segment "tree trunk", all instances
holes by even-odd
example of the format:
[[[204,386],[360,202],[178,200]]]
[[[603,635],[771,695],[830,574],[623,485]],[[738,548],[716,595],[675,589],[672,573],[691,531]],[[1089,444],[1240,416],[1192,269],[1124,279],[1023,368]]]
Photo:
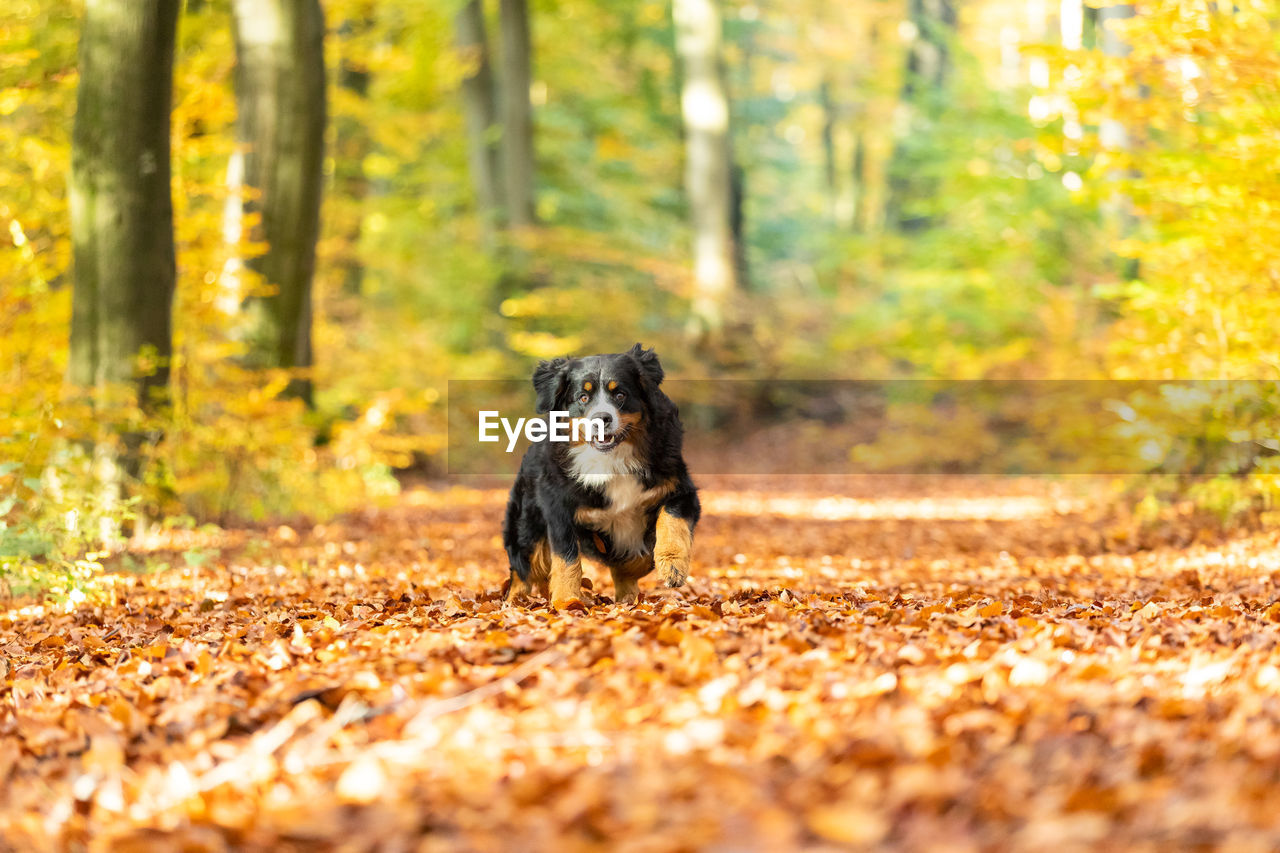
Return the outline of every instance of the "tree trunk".
[[[180,0],[87,0],[80,46],[80,79],[74,125],[70,195],[75,270],[69,380],[77,386],[99,388],[116,384],[134,385],[140,405],[151,406],[167,388],[172,347],[171,316],[176,276],[170,172],[170,122],[173,60]]]
[[[944,104],[944,91],[950,71],[950,42],[954,35],[957,20],[953,0],[909,0],[909,14],[914,34],[908,46],[907,62],[901,97],[901,107],[906,113],[905,136],[896,141],[890,172],[887,220],[903,230],[917,230],[930,225],[930,217],[913,213],[910,208],[913,201],[932,197],[936,192],[935,182],[919,180],[916,165],[910,162],[910,138],[929,131]]]
[[[1098,43],[1104,55],[1117,58],[1127,57],[1132,50],[1113,23],[1132,17],[1136,10],[1132,4],[1102,6],[1098,10]],[[1117,187],[1105,199],[1102,206],[1103,214],[1109,225],[1114,240],[1130,237],[1137,225],[1131,197]],[[1103,149],[1121,157],[1132,149],[1129,129],[1121,117],[1113,113],[1102,119],[1099,126],[1099,141]],[[1137,278],[1140,269],[1136,258],[1119,258],[1120,275],[1130,279]],[[1107,173],[1107,181],[1119,184],[1137,176],[1131,169],[1114,168]]]
[[[1085,13],[1083,0],[1060,0],[1059,13],[1059,30],[1061,47],[1068,51],[1078,51],[1084,47]],[[1075,105],[1069,98],[1063,102],[1063,132],[1066,139],[1065,150],[1069,155],[1078,153],[1080,140],[1083,136],[1083,129]]]
[[[683,70],[682,103],[686,149],[685,185],[690,208],[694,247],[693,332],[699,336],[717,335],[723,327],[728,301],[739,285],[736,273],[732,215],[733,203],[731,138],[729,130],[729,105],[721,61],[721,21],[715,0],[673,0],[677,50]]]
[[[364,270],[359,251],[364,219],[363,207],[369,191],[369,181],[364,170],[364,160],[373,148],[363,109],[352,115],[348,114],[335,121],[334,162],[334,191],[343,204],[333,207],[334,230],[342,241],[342,251],[336,258],[343,294],[356,297],[362,292]],[[367,67],[345,56],[340,62],[338,73],[338,85],[361,102],[366,102],[371,78]],[[349,37],[367,32],[372,24],[368,18],[358,18],[343,23],[342,34]]]
[[[833,88],[833,80],[830,72],[824,72],[819,84],[818,97],[823,119],[821,130],[825,187],[828,205],[828,213],[833,222],[838,222],[841,195],[837,169],[836,131],[838,119]]]
[[[852,131],[852,154],[850,158],[850,176],[848,201],[849,217],[849,228],[856,233],[864,233],[868,231],[868,214],[864,200],[868,194],[867,141],[863,118],[859,117],[855,121]]]
[[[237,137],[243,151],[244,183],[248,190],[242,211],[261,214],[252,238],[268,245],[264,254],[246,260],[246,267],[259,274],[272,292],[251,297],[248,302],[250,365],[275,368],[306,368],[311,366],[312,283],[318,234],[326,115],[325,71],[323,54],[324,20],[318,0],[232,0],[237,61],[235,79],[238,110]],[[311,380],[298,377],[287,392],[311,403]]]
[[[173,86],[172,74],[180,0],[87,0],[81,34],[77,107],[74,123],[69,194],[75,271],[68,379],[71,384],[100,392],[114,386],[131,387],[141,408],[152,411],[166,402],[172,352],[172,307],[176,278],[170,163],[170,119]],[[125,473],[135,478],[140,474],[142,433],[126,433],[123,459],[109,443],[98,443],[91,448],[98,506],[99,540],[105,544],[119,537],[119,509]]]
[[[955,9],[952,0],[910,0],[910,18],[916,33],[908,52],[907,74],[904,86],[904,98],[910,101],[919,101],[923,98],[935,97],[945,84],[950,66],[949,43],[954,33],[957,21]]]
[[[859,66],[857,88],[863,92],[863,99],[854,113],[852,170],[855,193],[854,229],[856,233],[877,235],[885,231],[888,208],[890,171],[895,153],[893,133],[886,131],[895,125],[900,104],[901,86],[896,84],[903,70],[897,51],[891,48],[899,23],[887,17],[870,23],[866,52],[867,61]]]
[[[747,240],[746,235],[745,206],[747,191],[745,170],[731,159],[730,166],[730,225],[731,243],[733,250],[734,280],[739,286],[746,287],[750,281],[746,250]]]
[[[533,189],[534,171],[534,155],[532,114],[530,98],[531,76],[531,40],[527,0],[500,0],[499,13],[501,44],[500,82],[502,117],[502,178],[507,224],[517,228],[533,225],[536,221]]]
[[[462,95],[466,122],[468,165],[475,193],[477,208],[483,223],[486,240],[491,241],[493,231],[503,222],[499,175],[502,168],[498,143],[499,123],[482,0],[469,0],[456,16],[457,48],[472,69],[462,82]]]
[[[1130,5],[1101,6],[1098,11],[1099,45],[1104,55],[1119,58],[1127,57],[1130,52],[1130,47],[1124,40],[1122,35],[1111,23],[1133,17],[1134,7]],[[1102,119],[1099,130],[1100,141],[1105,150],[1122,151],[1129,149],[1129,133],[1122,120],[1113,116]]]

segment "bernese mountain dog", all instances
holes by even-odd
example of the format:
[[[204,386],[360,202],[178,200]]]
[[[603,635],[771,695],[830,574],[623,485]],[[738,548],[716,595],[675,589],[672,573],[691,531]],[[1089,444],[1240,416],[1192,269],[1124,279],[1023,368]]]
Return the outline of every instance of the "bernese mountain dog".
[[[688,576],[693,533],[702,508],[682,455],[682,428],[675,403],[659,388],[665,374],[656,353],[638,343],[627,352],[541,361],[532,376],[538,414],[566,410],[573,421],[588,419],[603,425],[603,434],[579,432],[577,441],[537,441],[526,451],[509,497],[502,534],[510,565],[508,603],[529,595],[534,587],[558,609],[582,605],[583,560],[609,567],[618,603],[632,603],[639,598],[638,580],[656,569],[661,582],[671,588],[682,586]]]

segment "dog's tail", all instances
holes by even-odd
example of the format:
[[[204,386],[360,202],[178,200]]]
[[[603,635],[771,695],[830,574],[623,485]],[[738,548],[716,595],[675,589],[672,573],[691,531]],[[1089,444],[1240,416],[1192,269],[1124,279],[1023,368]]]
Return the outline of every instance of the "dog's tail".
[[[524,487],[522,480],[518,478],[510,493],[503,525],[503,540],[511,571],[523,581],[528,581],[531,569],[528,555],[522,552],[519,542],[519,532],[520,520],[523,513]]]

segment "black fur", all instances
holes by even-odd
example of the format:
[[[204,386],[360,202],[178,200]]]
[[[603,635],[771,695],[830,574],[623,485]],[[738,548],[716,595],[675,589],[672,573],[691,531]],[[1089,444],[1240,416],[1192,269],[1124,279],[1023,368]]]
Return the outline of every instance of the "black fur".
[[[638,418],[638,423],[625,434],[640,468],[635,475],[646,491],[667,483],[671,490],[646,510],[644,552],[653,555],[657,515],[661,509],[694,525],[700,516],[700,502],[682,455],[682,429],[676,404],[659,388],[665,374],[656,353],[637,344],[628,352],[540,362],[531,377],[537,396],[537,411],[568,410],[572,417],[584,417],[604,404],[612,406],[620,418]],[[548,538],[551,549],[568,563],[585,553],[593,560],[614,567],[635,559],[635,555],[616,547],[607,534],[578,523],[574,516],[580,508],[609,509],[605,490],[585,484],[571,475],[569,442],[535,442],[525,455],[509,496],[502,536],[512,572],[523,580],[529,579],[531,554],[540,541]],[[616,390],[609,391],[610,382],[617,382]],[[590,382],[591,392],[583,389]]]

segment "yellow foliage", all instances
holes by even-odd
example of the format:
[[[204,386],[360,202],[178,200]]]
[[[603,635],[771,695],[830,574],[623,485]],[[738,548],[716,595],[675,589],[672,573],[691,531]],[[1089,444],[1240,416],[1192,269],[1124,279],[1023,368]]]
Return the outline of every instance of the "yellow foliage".
[[[81,578],[88,563],[74,558],[105,531],[120,530],[138,510],[209,519],[327,515],[395,490],[388,463],[408,464],[425,443],[405,439],[399,418],[430,409],[440,397],[399,392],[352,394],[359,406],[342,405],[340,414],[307,412],[299,402],[279,398],[290,377],[282,372],[256,373],[240,366],[239,287],[248,292],[261,286],[234,263],[263,247],[227,244],[223,221],[227,161],[234,147],[233,46],[226,12],[215,4],[185,14],[180,32],[172,122],[174,220],[179,276],[174,308],[173,407],[163,414],[145,415],[123,395],[105,389],[89,401],[64,393],[72,299],[70,234],[65,185],[75,104],[75,51],[81,11],[79,3],[6,4],[0,14],[0,193],[0,408],[6,415],[0,443],[0,578],[12,582],[52,572]],[[141,504],[108,501],[98,491],[100,474],[87,446],[109,447],[125,432],[164,437],[145,448]],[[318,333],[322,340],[342,340],[321,320]]]
[[[1088,127],[1110,121],[1122,124],[1128,144],[1108,147],[1093,139],[1099,154],[1091,174],[1096,191],[1130,207],[1137,226],[1116,234],[1116,250],[1138,261],[1138,277],[1112,293],[1124,310],[1112,330],[1111,373],[1119,377],[1259,378],[1280,371],[1280,330],[1271,319],[1280,305],[1280,184],[1274,163],[1280,162],[1280,108],[1274,92],[1280,69],[1274,23],[1278,9],[1274,1],[1227,5],[1177,0],[1152,0],[1137,6],[1137,15],[1119,27],[1131,52],[1123,58],[1092,53],[1064,54],[1063,61],[1085,71],[1067,90]]]

